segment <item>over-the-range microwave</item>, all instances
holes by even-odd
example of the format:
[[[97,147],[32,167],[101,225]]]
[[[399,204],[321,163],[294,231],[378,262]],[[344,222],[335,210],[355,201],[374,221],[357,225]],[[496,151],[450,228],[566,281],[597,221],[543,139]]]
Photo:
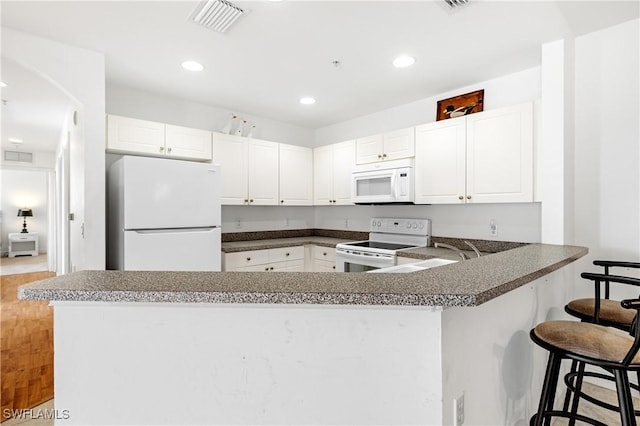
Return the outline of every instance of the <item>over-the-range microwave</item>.
[[[352,173],[351,186],[352,201],[356,204],[382,204],[395,203],[412,204],[414,201],[414,168],[413,159],[405,159],[401,160],[396,160],[380,162],[358,166]]]

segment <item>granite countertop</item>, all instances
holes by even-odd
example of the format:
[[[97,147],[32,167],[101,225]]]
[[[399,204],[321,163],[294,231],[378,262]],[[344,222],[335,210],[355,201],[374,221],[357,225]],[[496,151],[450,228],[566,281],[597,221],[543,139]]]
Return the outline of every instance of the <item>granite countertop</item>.
[[[278,238],[247,241],[222,242],[222,252],[227,253],[246,251],[298,246],[303,245],[310,244],[329,247],[334,247],[339,243],[354,241],[350,239],[316,236],[304,236],[302,237]]]
[[[405,274],[282,272],[166,272],[82,271],[25,285],[19,288],[18,297],[24,300],[124,302],[223,303],[316,304],[436,306],[474,306],[484,303],[560,268],[587,254],[588,249],[583,247],[532,244],[457,263]]]

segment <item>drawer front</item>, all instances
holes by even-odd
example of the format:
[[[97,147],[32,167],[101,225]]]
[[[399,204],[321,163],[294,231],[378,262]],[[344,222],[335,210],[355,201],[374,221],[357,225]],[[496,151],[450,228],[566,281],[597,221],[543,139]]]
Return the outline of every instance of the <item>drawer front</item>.
[[[317,246],[313,246],[313,255],[314,259],[321,260],[329,261],[335,264],[335,248],[331,247]]]
[[[323,260],[315,259],[314,264],[314,272],[336,272],[336,269],[335,262]]]
[[[297,260],[304,260],[304,246],[296,246],[294,247],[286,247],[267,250],[269,251],[269,263]]]
[[[225,270],[229,270],[256,266],[269,263],[269,250],[255,250],[251,251],[247,251],[231,253],[225,253]]]
[[[304,259],[297,259],[299,260],[288,261],[284,262],[274,263],[270,265],[270,271],[279,272],[304,272]]]

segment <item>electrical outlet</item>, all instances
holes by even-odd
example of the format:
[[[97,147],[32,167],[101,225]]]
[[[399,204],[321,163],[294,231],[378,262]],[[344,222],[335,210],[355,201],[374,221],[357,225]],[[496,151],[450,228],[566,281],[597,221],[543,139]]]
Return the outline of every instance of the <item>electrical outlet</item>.
[[[454,399],[453,406],[454,412],[453,414],[454,426],[462,426],[464,422],[464,393],[458,397]]]
[[[242,228],[242,224],[240,219],[236,219],[236,229],[238,229]]]
[[[344,227],[347,228],[349,227],[348,220],[349,219],[345,219],[344,222]]]
[[[498,234],[498,226],[495,220],[491,218],[490,223],[490,235],[493,236],[497,236]]]

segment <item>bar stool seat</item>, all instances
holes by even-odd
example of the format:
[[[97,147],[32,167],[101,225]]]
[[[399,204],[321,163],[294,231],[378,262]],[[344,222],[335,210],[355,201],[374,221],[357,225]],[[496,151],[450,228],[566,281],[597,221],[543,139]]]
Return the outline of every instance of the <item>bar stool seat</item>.
[[[634,317],[634,312],[620,307],[620,300],[601,299],[599,308],[598,323],[617,327],[623,329],[628,329],[632,322]],[[565,311],[569,314],[584,321],[590,322],[594,322],[594,312],[596,312],[596,300],[592,298],[584,298],[570,301],[565,307]]]
[[[569,411],[567,404],[560,410],[554,409],[555,396],[560,372],[561,361],[567,359],[577,362],[579,366],[573,391],[577,395],[581,395],[582,381],[586,364],[602,368],[612,374],[615,382],[618,399],[618,408],[622,426],[636,426],[636,421],[627,373],[631,371],[640,372],[640,326],[638,326],[638,312],[640,312],[640,299],[620,301],[623,308],[635,311],[632,327],[633,337],[621,330],[592,323],[564,320],[544,322],[531,329],[530,338],[534,343],[549,351],[549,356],[538,411],[531,419],[531,425],[542,426],[544,421],[548,426],[552,417],[562,417],[571,419],[570,425],[576,420],[599,426],[607,426],[596,420],[577,413],[580,397],[575,397]],[[625,278],[582,273],[583,278],[616,281],[631,279]]]

